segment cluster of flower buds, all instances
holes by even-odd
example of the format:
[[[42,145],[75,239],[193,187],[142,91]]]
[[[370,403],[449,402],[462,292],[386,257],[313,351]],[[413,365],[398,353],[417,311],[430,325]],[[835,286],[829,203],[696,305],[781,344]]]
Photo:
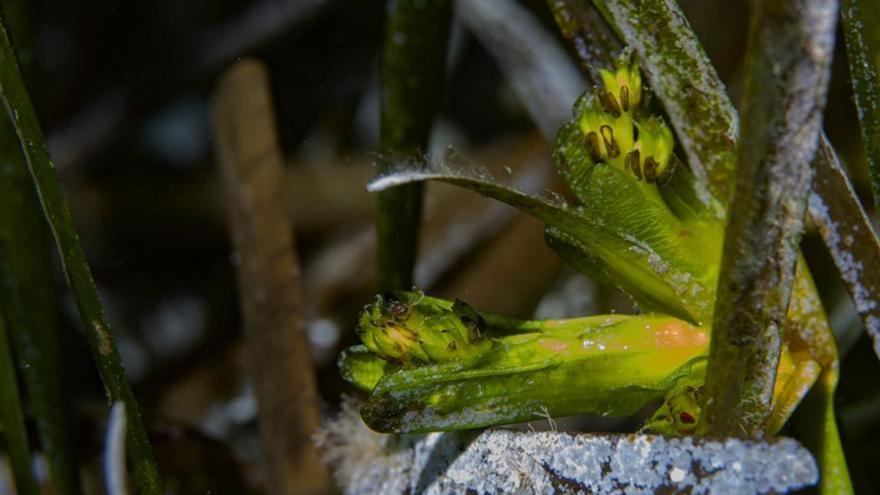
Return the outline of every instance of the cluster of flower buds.
[[[704,388],[702,380],[703,373],[696,373],[679,381],[667,394],[664,402],[642,428],[643,432],[660,434],[672,436],[691,435],[695,432],[698,419],[702,411],[701,407],[704,393]]]
[[[384,359],[408,366],[444,362],[476,355],[491,349],[493,343],[485,334],[485,323],[475,311],[464,303],[456,302],[450,306],[447,302],[425,297],[420,293],[396,292],[384,296],[379,295],[374,303],[367,306],[362,314],[356,331],[362,342],[368,349]]]
[[[597,90],[582,107],[578,122],[588,152],[594,163],[608,163],[633,175],[637,180],[652,184],[663,184],[671,178],[675,163],[672,158],[673,136],[667,125],[658,117],[643,118],[638,114],[643,100],[641,80],[638,66],[631,54],[626,51],[618,60],[614,70],[599,69],[604,88]]]

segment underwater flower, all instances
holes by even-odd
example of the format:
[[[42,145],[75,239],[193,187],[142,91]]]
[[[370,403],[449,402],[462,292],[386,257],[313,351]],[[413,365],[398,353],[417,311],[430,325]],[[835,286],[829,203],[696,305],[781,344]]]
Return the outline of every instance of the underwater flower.
[[[444,362],[475,355],[491,348],[491,340],[485,337],[483,330],[484,324],[478,314],[465,304],[460,302],[446,304],[430,298],[424,298],[421,293],[395,292],[384,296],[378,295],[374,303],[366,307],[360,318],[357,333],[365,346],[370,350],[385,359],[407,365]]]
[[[671,177],[675,162],[671,160],[674,144],[674,139],[671,131],[661,118],[654,116],[643,119],[635,111],[642,99],[641,78],[637,62],[629,52],[624,52],[618,59],[614,70],[599,69],[604,87],[584,97],[576,107],[577,115],[577,125],[583,137],[582,142],[592,163],[608,163],[649,184],[666,183]]]
[[[638,107],[642,100],[642,84],[638,64],[629,51],[625,51],[617,59],[614,70],[599,69],[599,73],[603,83],[604,89],[599,91],[599,99],[605,109],[611,114],[632,113],[633,109]]]
[[[644,121],[637,121],[638,137],[633,149],[626,157],[626,169],[639,179],[643,179],[648,183],[666,183],[671,177],[674,168],[671,161],[674,142],[672,133],[668,126],[658,117],[652,117]]]
[[[634,144],[634,131],[632,118],[627,114],[621,114],[616,117],[602,108],[594,97],[578,118],[578,125],[584,137],[584,143],[594,163],[610,163],[621,166],[624,158]]]

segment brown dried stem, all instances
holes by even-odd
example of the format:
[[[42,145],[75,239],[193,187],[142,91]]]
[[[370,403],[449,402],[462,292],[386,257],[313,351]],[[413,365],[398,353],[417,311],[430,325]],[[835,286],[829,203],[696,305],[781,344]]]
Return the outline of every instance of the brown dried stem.
[[[213,116],[216,148],[230,215],[233,244],[238,259],[237,272],[251,376],[260,410],[260,425],[266,454],[270,494],[323,493],[329,489],[329,478],[311,438],[319,426],[318,392],[301,319],[302,311],[299,264],[295,252],[291,225],[287,217],[282,156],[278,142],[267,71],[262,63],[252,60],[243,60],[235,64],[222,76],[214,97]]]

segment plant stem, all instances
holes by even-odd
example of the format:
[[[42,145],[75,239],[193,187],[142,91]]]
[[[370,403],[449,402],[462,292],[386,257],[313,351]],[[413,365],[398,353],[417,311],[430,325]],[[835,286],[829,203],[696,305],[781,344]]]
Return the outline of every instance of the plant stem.
[[[451,14],[451,2],[447,0],[389,0],[381,70],[381,151],[383,155],[380,166],[382,173],[392,170],[398,160],[421,161],[427,149],[432,121],[440,105],[444,77],[447,43]],[[378,197],[377,231],[378,283],[380,290],[409,289],[412,285],[412,275],[416,257],[422,204],[422,184],[409,184],[381,192]]]
[[[231,222],[233,244],[241,262],[236,267],[245,327],[249,367],[259,406],[260,428],[266,453],[270,494],[325,493],[329,488],[329,476],[312,440],[320,425],[319,395],[302,322],[302,298],[299,286],[299,267],[287,211],[283,175],[283,158],[277,136],[268,72],[262,63],[252,60],[236,62],[220,79],[214,102],[213,117],[217,150]]]
[[[837,5],[834,0],[788,0],[779,2],[753,2],[747,53],[746,84],[743,107],[743,128],[736,169],[736,180],[726,232],[713,324],[713,334],[706,380],[707,402],[699,427],[699,433],[715,436],[760,436],[765,430],[780,352],[784,325],[799,254],[798,243],[803,230],[803,220],[813,175],[811,164],[818,142],[832,56]]]
[[[818,492],[824,495],[845,495],[854,493],[839,434],[834,412],[834,394],[838,378],[836,369],[822,374],[793,418],[794,427],[799,433],[805,444],[817,457],[821,472]],[[838,469],[829,469],[834,466]]]
[[[124,368],[110,330],[89,268],[83,252],[55,170],[47,151],[45,141],[19,69],[5,24],[0,23],[0,96],[5,110],[16,131],[18,142],[29,170],[44,213],[51,228],[62,262],[63,267],[74,296],[91,350],[104,383],[109,400],[113,402],[120,400],[125,403],[130,426],[127,439],[135,479],[141,494],[162,494],[162,489],[158,471],[143,422],[133,394],[126,378]]]
[[[870,21],[862,14],[860,0],[842,0],[841,17],[846,45],[855,103],[860,123],[861,133],[865,149],[874,197],[875,206],[880,205],[880,80],[867,43],[864,30],[877,20]]]
[[[14,363],[7,335],[3,312],[0,310],[0,418],[10,457],[17,492],[22,495],[36,495],[40,493],[39,487],[34,477],[31,450],[29,445],[22,406],[19,395]]]

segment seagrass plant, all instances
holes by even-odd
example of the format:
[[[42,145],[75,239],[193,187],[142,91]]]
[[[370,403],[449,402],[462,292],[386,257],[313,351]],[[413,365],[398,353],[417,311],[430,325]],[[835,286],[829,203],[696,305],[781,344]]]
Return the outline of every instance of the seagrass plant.
[[[375,192],[430,180],[454,184],[515,207],[544,222],[546,243],[570,265],[597,282],[624,291],[641,311],[636,315],[595,315],[567,320],[521,321],[483,312],[460,301],[438,300],[415,290],[385,292],[363,311],[357,331],[364,345],[349,348],[339,359],[343,377],[370,395],[360,415],[376,431],[419,432],[476,428],[572,414],[627,415],[662,397],[662,403],[642,430],[669,435],[775,436],[800,404],[811,421],[803,436],[820,462],[822,493],[852,492],[835,420],[833,398],[839,369],[836,345],[811,276],[797,247],[815,167],[818,171],[809,211],[843,272],[845,267],[827,226],[836,221],[868,234],[865,243],[876,257],[877,241],[829,145],[819,131],[829,71],[836,2],[794,2],[770,7],[756,1],[750,30],[744,134],[738,137],[738,115],[675,2],[659,0],[639,3],[596,1],[595,6],[619,40],[630,46],[614,61],[583,48],[588,31],[599,26],[579,2],[549,1],[558,23],[597,83],[573,105],[573,118],[559,130],[552,150],[556,168],[576,203],[531,196],[450,155],[427,165],[404,165],[383,174],[369,186]],[[853,295],[875,275],[844,276]],[[831,220],[821,205],[851,202]],[[782,210],[770,206],[784,189],[793,198]],[[799,142],[786,139],[799,129],[808,133]],[[809,110],[782,115],[785,105]],[[859,309],[870,331],[869,310]],[[805,53],[810,43],[822,49]]]
[[[365,345],[348,349],[341,359],[342,374],[372,396],[362,411],[366,423],[377,430],[404,432],[471,428],[573,414],[631,415],[654,400],[665,396],[664,407],[646,424],[647,429],[670,434],[693,433],[700,412],[699,401],[692,400],[701,389],[708,352],[723,233],[723,208],[716,199],[704,204],[693,189],[693,179],[675,156],[672,132],[660,117],[647,112],[638,66],[631,54],[624,53],[613,70],[600,70],[604,86],[587,92],[574,106],[574,118],[561,129],[553,149],[558,171],[580,204],[571,206],[529,196],[464,170],[405,171],[378,179],[370,186],[377,190],[397,183],[433,179],[460,185],[519,208],[546,223],[546,241],[566,262],[598,281],[626,292],[644,313],[637,316],[599,315],[561,321],[517,321],[477,311],[463,302],[440,301],[417,292],[396,292],[380,297],[363,312],[357,332]],[[771,417],[764,430],[769,435],[778,431],[817,377],[820,367],[813,356],[834,352],[834,348],[795,353],[788,345],[779,364]],[[807,272],[800,270],[795,296],[815,302],[817,295]],[[811,307],[816,314],[791,314],[792,319],[815,321],[819,331],[828,332],[819,304]],[[804,345],[791,334],[793,347]],[[793,312],[810,305],[794,305]]]
[[[475,429],[568,415],[626,416],[656,405],[639,432],[672,436],[765,438],[778,435],[794,416],[794,434],[812,450],[821,471],[819,491],[824,494],[853,492],[833,409],[839,364],[837,344],[799,244],[807,217],[825,242],[880,357],[880,246],[869,219],[821,126],[835,43],[845,42],[860,127],[875,198],[880,198],[880,84],[868,40],[879,23],[866,18],[859,0],[752,0],[740,116],[676,0],[547,0],[548,7],[592,86],[570,105],[572,117],[559,128],[552,145],[552,161],[572,200],[532,195],[492,176],[452,152],[439,159],[422,160],[442,95],[448,38],[455,3],[451,0],[389,0],[381,62],[380,174],[367,188],[378,194],[377,228],[378,294],[360,315],[356,330],[361,343],[342,351],[338,364],[343,378],[368,396],[359,413],[368,427],[383,433],[418,433]],[[0,424],[19,493],[29,495],[41,492],[33,470],[33,437],[45,451],[49,478],[59,494],[83,493],[62,384],[61,352],[52,314],[52,240],[109,401],[114,404],[113,454],[117,492],[126,491],[126,460],[138,494],[165,494],[149,439],[81,246],[5,21],[0,17],[0,104],[6,117],[0,132]],[[544,223],[546,244],[569,265],[595,282],[625,293],[638,309],[635,314],[597,314],[557,320],[520,320],[484,311],[463,301],[435,298],[412,286],[422,199],[422,182],[442,181],[509,205]],[[838,17],[845,40],[834,40]],[[34,435],[27,430],[27,412],[33,417]]]

